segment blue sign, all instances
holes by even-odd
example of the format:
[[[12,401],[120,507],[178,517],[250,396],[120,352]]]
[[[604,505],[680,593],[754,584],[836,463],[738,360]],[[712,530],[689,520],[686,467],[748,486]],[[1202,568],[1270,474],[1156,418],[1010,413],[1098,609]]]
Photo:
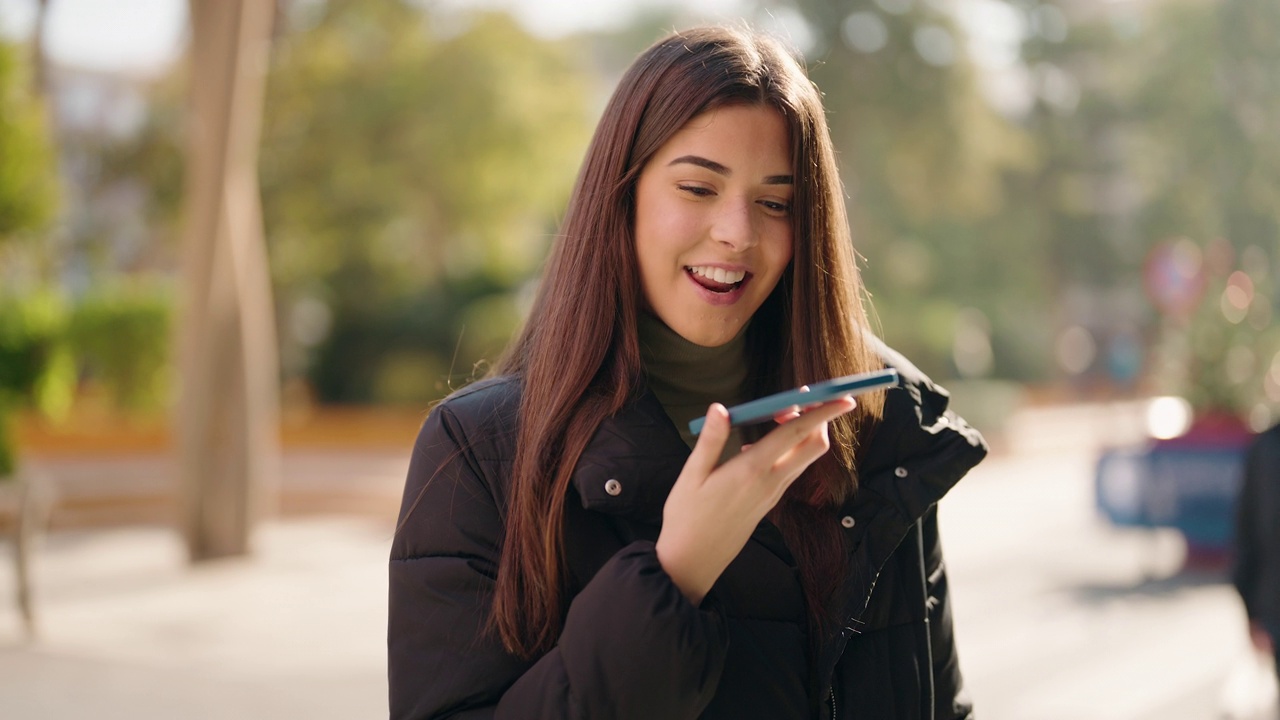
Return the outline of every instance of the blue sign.
[[[1145,527],[1170,527],[1181,531],[1190,544],[1208,548],[1227,548],[1232,541],[1235,501],[1241,484],[1245,447],[1198,447],[1154,445],[1146,448],[1110,450],[1100,457],[1096,473],[1096,500],[1099,510],[1113,523],[1120,526]]]

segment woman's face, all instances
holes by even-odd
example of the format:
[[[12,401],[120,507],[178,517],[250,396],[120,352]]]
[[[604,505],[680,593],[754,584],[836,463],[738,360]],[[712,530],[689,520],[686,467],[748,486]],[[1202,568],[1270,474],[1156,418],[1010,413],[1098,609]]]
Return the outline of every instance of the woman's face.
[[[737,335],[775,287],[793,254],[790,206],[793,193],[793,173],[789,132],[783,117],[773,108],[758,106],[727,106],[698,115],[667,141],[648,162],[639,176],[636,193],[635,243],[643,292],[649,309],[678,334],[696,344],[709,347],[722,345]]]

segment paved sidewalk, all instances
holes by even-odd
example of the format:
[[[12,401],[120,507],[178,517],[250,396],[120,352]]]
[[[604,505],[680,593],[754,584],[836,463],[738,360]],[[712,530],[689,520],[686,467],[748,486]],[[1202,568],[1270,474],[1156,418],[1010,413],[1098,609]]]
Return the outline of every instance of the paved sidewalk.
[[[38,478],[52,500],[50,524],[54,531],[95,527],[117,527],[129,525],[168,525],[177,517],[178,484],[174,458],[165,454],[152,452],[123,454],[66,454],[27,457],[28,472]],[[393,518],[399,507],[411,445],[391,450],[341,448],[332,450],[295,449],[282,452],[277,501],[278,514],[288,517],[322,514],[358,515],[381,518]],[[13,508],[0,506],[0,526],[11,519]]]
[[[391,522],[346,518],[311,518],[271,522],[259,530],[255,557],[189,567],[179,535],[160,527],[56,532],[44,538],[36,553],[35,575],[41,637],[26,641],[12,603],[12,574],[0,571],[0,575],[0,718],[27,720],[79,719],[88,713],[101,720],[303,718],[320,720],[387,717],[385,676],[386,560],[392,532]]]

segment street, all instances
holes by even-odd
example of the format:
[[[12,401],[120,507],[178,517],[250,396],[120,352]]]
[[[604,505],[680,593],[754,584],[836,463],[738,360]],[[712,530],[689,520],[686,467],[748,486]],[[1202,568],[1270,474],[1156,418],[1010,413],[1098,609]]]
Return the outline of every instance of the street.
[[[942,502],[940,519],[954,597],[954,609],[962,667],[981,717],[991,720],[1187,720],[1216,718],[1229,671],[1247,648],[1244,617],[1237,596],[1219,573],[1179,573],[1184,549],[1177,533],[1113,529],[1093,511],[1091,454],[1059,451],[1032,457],[999,458],[980,467]]]

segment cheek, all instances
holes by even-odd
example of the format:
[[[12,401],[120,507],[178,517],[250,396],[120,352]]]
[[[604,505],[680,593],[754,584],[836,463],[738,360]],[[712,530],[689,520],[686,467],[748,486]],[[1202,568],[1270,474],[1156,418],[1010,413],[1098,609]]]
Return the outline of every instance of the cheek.
[[[761,287],[765,295],[770,294],[780,281],[793,257],[793,246],[789,227],[786,232],[773,236],[761,248],[764,261],[768,268],[768,282]]]
[[[794,252],[793,238],[789,225],[785,230],[779,233],[772,241],[769,248],[770,264],[779,277],[793,258]]]
[[[653,243],[654,239],[661,237],[661,226],[664,221],[664,214],[653,190],[649,189],[642,178],[636,190],[634,228],[638,251],[649,250]]]
[[[648,279],[648,269],[651,263],[651,259],[655,253],[655,238],[660,236],[654,225],[655,215],[645,193],[641,190],[637,194],[633,234],[634,250],[641,274],[641,279],[647,283]]]
[[[688,219],[682,216],[678,207],[655,207],[651,204],[643,218],[638,215],[636,226],[636,251],[642,266],[648,266],[657,271],[665,268],[674,270],[678,267],[677,260],[687,244],[684,240],[690,235]]]

